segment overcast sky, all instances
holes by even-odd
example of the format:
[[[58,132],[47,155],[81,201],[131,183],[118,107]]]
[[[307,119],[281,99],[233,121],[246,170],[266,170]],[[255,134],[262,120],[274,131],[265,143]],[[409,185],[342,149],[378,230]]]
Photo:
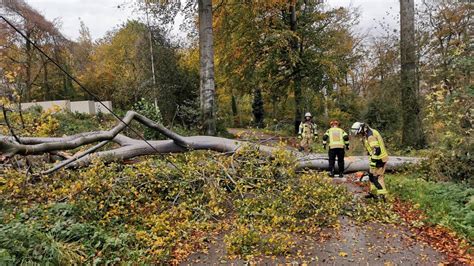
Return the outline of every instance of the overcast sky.
[[[140,14],[135,13],[132,4],[134,0],[25,0],[32,6],[39,11],[49,20],[59,18],[62,23],[61,30],[65,36],[72,39],[76,39],[79,31],[80,19],[89,27],[92,37],[95,39],[102,37],[108,31],[130,19],[137,18]],[[325,0],[331,6],[348,6],[359,7],[361,15],[358,31],[370,35],[378,35],[381,31],[376,28],[378,21],[385,21],[394,27],[397,26],[395,17],[399,10],[399,0]]]

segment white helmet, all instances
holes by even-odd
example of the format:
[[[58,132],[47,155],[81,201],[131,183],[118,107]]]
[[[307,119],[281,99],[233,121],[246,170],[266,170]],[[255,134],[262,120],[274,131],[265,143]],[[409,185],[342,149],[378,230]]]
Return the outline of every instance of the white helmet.
[[[306,112],[308,113],[305,113],[305,117],[312,117],[311,113],[310,112]]]
[[[365,124],[361,122],[355,122],[351,127],[351,129],[350,130],[353,135],[356,135],[362,133],[364,130]]]

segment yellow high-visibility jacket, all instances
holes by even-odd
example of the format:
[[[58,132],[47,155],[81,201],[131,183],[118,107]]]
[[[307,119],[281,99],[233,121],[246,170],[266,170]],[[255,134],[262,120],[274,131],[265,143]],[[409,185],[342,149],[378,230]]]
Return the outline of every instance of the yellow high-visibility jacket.
[[[299,131],[298,134],[302,136],[304,138],[312,137],[317,138],[317,128],[316,124],[312,122],[307,121],[305,122],[301,122],[299,127]]]
[[[333,127],[329,129],[328,129],[325,134],[323,138],[323,144],[327,146],[327,141],[329,141],[329,147],[330,149],[339,148],[344,148],[345,145],[349,145],[349,139],[348,134],[342,129],[337,127]]]
[[[388,153],[385,146],[382,138],[380,134],[377,130],[373,129],[370,129],[367,136],[364,139],[364,145],[369,153],[371,162],[371,166],[373,166],[372,164],[377,161],[387,162],[388,160]]]

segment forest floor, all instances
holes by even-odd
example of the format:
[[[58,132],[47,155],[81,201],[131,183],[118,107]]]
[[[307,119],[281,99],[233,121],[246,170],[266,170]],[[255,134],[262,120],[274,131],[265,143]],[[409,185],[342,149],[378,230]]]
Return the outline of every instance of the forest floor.
[[[324,228],[318,233],[314,235],[294,235],[294,240],[298,245],[285,256],[272,256],[236,257],[228,256],[223,238],[225,232],[213,236],[204,252],[195,253],[189,256],[187,260],[180,264],[185,265],[214,265],[218,264],[243,265],[253,264],[264,265],[387,265],[440,265],[453,263],[451,252],[442,249],[437,241],[431,242],[425,238],[419,237],[420,231],[414,229],[405,221],[394,224],[387,224],[375,222],[361,223],[357,221],[356,217],[340,216],[338,226],[331,228]],[[268,132],[249,129],[233,129],[227,130],[238,139],[251,141],[267,145],[276,145],[282,141],[286,143],[289,149],[297,149],[297,139],[273,135]],[[354,175],[347,175],[344,179],[335,178],[334,183],[345,187],[356,197],[364,197],[366,188],[355,181]],[[396,213],[402,217],[406,214]],[[426,230],[431,230],[435,227],[432,226]]]

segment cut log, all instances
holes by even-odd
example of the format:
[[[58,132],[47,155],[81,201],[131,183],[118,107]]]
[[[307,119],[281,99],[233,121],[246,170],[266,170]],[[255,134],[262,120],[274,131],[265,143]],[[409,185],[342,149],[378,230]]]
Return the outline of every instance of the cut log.
[[[329,170],[329,164],[327,155],[317,154],[319,155],[312,155],[298,158],[296,166],[296,170],[312,169],[325,170]],[[345,167],[344,171],[345,173],[361,171],[369,171],[369,156],[350,156],[345,158]],[[388,158],[389,159],[385,168],[390,171],[392,170],[401,169],[404,165],[409,164],[413,164],[418,163],[424,158],[412,157],[405,157],[393,156]],[[338,167],[336,162],[335,169],[339,171]]]
[[[196,136],[184,137],[145,117],[133,111],[129,111],[122,121],[126,123],[121,122],[111,130],[107,131],[87,132],[65,137],[12,137],[0,136],[0,155],[7,157],[15,155],[36,155],[74,149],[82,146],[96,143],[96,145],[66,160],[59,163],[54,167],[42,173],[49,174],[63,167],[75,168],[87,166],[96,158],[100,159],[105,162],[122,161],[141,156],[159,154],[179,153],[196,150],[210,150],[223,153],[232,154],[247,145],[253,146],[265,154],[271,156],[278,148],[242,141],[218,137],[206,136]],[[147,141],[131,138],[120,134],[133,119],[163,134],[169,140],[151,140]],[[300,171],[306,169],[328,170],[329,165],[327,156],[322,154],[313,154],[307,155],[293,151],[295,158],[295,170]],[[346,157],[346,165],[345,172],[364,171],[368,170],[369,160],[367,156]],[[401,157],[390,157],[387,167],[388,170],[397,169],[408,163],[418,163],[423,158]],[[96,152],[108,142],[115,142],[120,147],[110,150]]]

